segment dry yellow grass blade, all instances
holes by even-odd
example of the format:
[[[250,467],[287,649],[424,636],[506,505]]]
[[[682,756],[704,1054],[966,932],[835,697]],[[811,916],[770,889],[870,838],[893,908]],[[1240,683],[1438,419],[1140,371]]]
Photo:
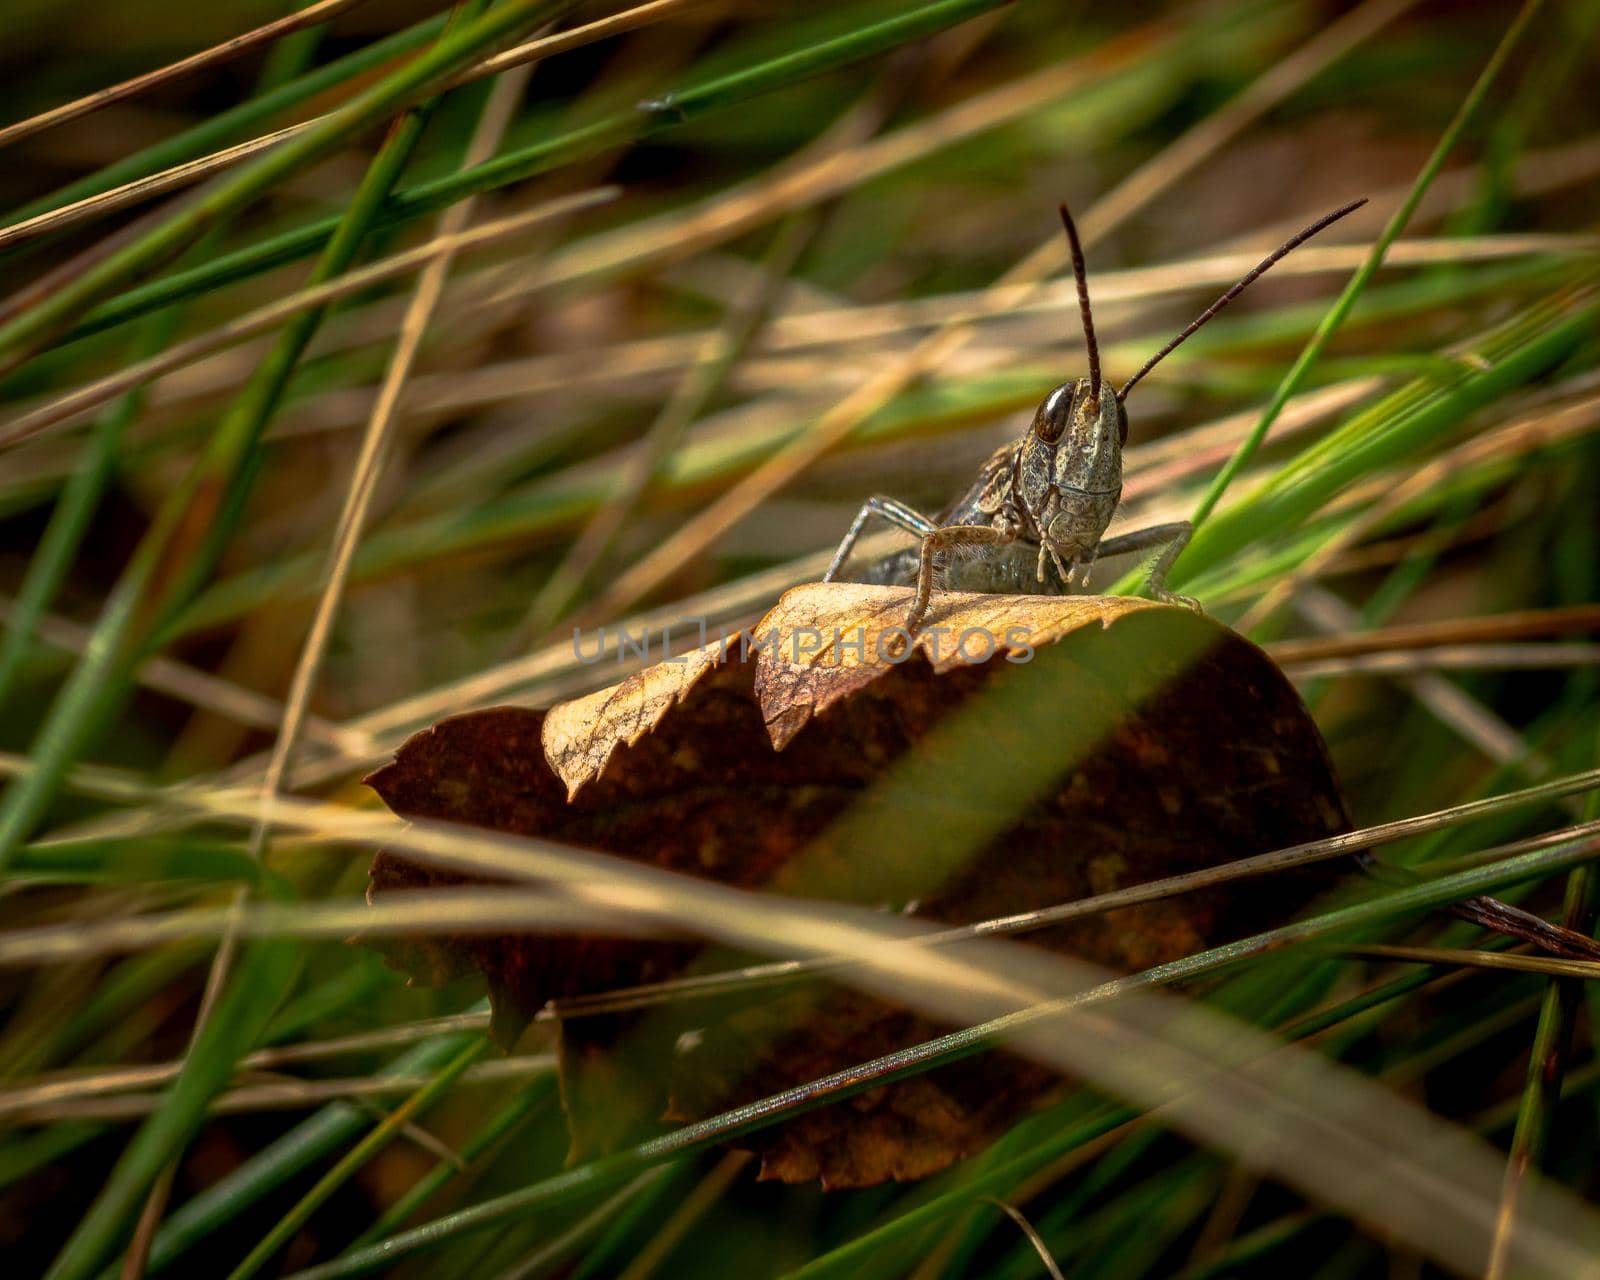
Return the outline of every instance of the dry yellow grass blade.
[[[105,377],[22,414],[0,428],[0,449],[11,448],[50,429],[80,421],[92,410],[145,383],[194,362],[218,350],[272,330],[291,317],[370,288],[374,284],[416,271],[470,249],[489,245],[521,233],[550,220],[585,210],[616,198],[619,188],[603,187],[562,198],[472,229],[451,229],[421,245],[296,292],[208,330],[187,341],[174,343],[157,355],[126,366]]]
[[[188,57],[61,105],[31,117],[0,128],[0,148],[167,84],[209,66],[213,66],[239,56],[261,45],[273,42],[305,28],[325,22],[367,0],[315,0],[297,11],[248,31]]]
[[[374,842],[477,873],[547,882],[579,913],[608,912],[646,930],[685,929],[743,949],[797,956],[843,953],[858,962],[851,985],[915,1008],[1102,1086],[1147,1108],[1163,1107],[1163,1119],[1197,1140],[1240,1156],[1317,1200],[1467,1273],[1481,1266],[1490,1248],[1502,1163],[1494,1148],[1373,1082],[1187,1000],[1152,995],[1143,979],[1107,979],[1086,966],[1004,943],[985,942],[935,954],[916,944],[919,928],[881,913],[742,892],[522,840],[420,825],[284,800],[277,817],[327,840]],[[1513,1248],[1519,1274],[1562,1279],[1581,1272],[1600,1245],[1600,1219],[1567,1192],[1536,1180],[1527,1186]],[[301,932],[293,909],[256,908],[251,927]],[[0,940],[0,962],[40,953],[13,937]],[[132,936],[128,920],[91,928]],[[253,797],[243,797],[244,819],[254,817]],[[413,925],[426,921],[427,909],[418,903]]]

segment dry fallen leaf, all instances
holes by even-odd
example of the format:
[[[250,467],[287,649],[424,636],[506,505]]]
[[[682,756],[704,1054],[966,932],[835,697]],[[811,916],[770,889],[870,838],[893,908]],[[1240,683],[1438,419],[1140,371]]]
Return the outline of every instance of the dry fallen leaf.
[[[1348,818],[1320,736],[1292,686],[1260,650],[1203,615],[1134,599],[943,594],[911,652],[893,641],[909,597],[906,589],[828,583],[791,590],[749,635],[637,673],[613,688],[549,710],[496,708],[453,717],[414,737],[368,781],[397,813],[542,836],[742,887],[869,903],[956,925],[1081,898],[1349,829]],[[851,990],[815,985],[562,1022],[563,1086],[579,1154],[628,1141],[643,1123],[697,1118],[931,1037],[944,1028]],[[740,1141],[763,1156],[762,1176],[850,1187],[924,1176],[985,1145],[1053,1086],[1049,1073],[1003,1053],[986,1054],[784,1122]],[[709,959],[671,943],[533,936],[447,939],[388,947],[392,960],[426,983],[480,969],[490,986],[499,1039],[511,1039],[545,1002],[663,979]],[[1312,881],[1304,876],[1200,893],[1103,914],[1027,935],[1027,941],[1131,972],[1281,921],[1302,903]],[[458,880],[383,853],[373,864],[372,893]]]
[[[721,642],[716,642],[635,673],[620,684],[551,708],[545,715],[541,735],[544,752],[549,765],[567,786],[569,799],[574,798],[583,783],[601,773],[618,746],[632,746],[656,727],[669,710],[687,694],[700,678],[718,665],[724,651]]]

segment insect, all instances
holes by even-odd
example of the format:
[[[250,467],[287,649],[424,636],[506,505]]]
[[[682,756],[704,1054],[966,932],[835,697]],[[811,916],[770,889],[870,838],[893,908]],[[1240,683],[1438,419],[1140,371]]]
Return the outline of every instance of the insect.
[[[926,616],[936,582],[950,589],[1003,594],[1066,594],[1086,586],[1096,558],[1162,548],[1147,574],[1147,589],[1154,598],[1200,608],[1197,602],[1167,591],[1166,575],[1191,538],[1189,521],[1159,524],[1109,538],[1104,536],[1121,498],[1122,454],[1129,426],[1123,404],[1131,388],[1287,253],[1367,202],[1364,197],[1317,220],[1267,256],[1115,390],[1103,383],[1080,239],[1066,204],[1059,211],[1069,243],[1087,351],[1088,376],[1057,385],[1039,405],[1024,436],[990,455],[972,486],[934,519],[895,499],[879,495],[865,502],[840,544],[823,581],[849,580],[840,576],[867,521],[875,515],[917,536],[920,544],[862,567],[852,580],[883,585],[916,585],[904,630],[915,636]]]

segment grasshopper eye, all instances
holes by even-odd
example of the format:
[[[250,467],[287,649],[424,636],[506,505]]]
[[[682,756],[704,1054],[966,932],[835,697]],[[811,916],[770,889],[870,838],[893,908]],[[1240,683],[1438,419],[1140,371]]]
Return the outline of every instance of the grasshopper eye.
[[[1061,438],[1070,422],[1074,399],[1074,385],[1069,383],[1060,385],[1049,394],[1037,409],[1032,425],[1032,431],[1043,442],[1053,444]]]

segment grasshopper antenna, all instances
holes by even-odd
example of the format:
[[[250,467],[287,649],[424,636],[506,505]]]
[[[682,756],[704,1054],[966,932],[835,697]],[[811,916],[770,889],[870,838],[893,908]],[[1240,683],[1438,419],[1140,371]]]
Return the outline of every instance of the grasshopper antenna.
[[[1090,386],[1090,404],[1098,406],[1101,387],[1100,362],[1088,291],[1084,256],[1076,227],[1066,204],[1059,205],[1059,212],[1069,243],[1073,270],[1075,278],[1087,351]]]
[[[1363,197],[1325,216],[1295,235],[1263,260],[1145,363],[1115,394],[1119,402],[1123,401],[1131,389],[1162,360],[1203,326],[1278,261],[1313,236],[1367,203],[1367,198]],[[1088,323],[1087,297],[1080,273],[1079,285],[1086,327]],[[1097,368],[1091,335],[1091,369]],[[1069,224],[1069,232],[1076,252],[1076,239]],[[1075,251],[1075,269],[1080,262]]]

